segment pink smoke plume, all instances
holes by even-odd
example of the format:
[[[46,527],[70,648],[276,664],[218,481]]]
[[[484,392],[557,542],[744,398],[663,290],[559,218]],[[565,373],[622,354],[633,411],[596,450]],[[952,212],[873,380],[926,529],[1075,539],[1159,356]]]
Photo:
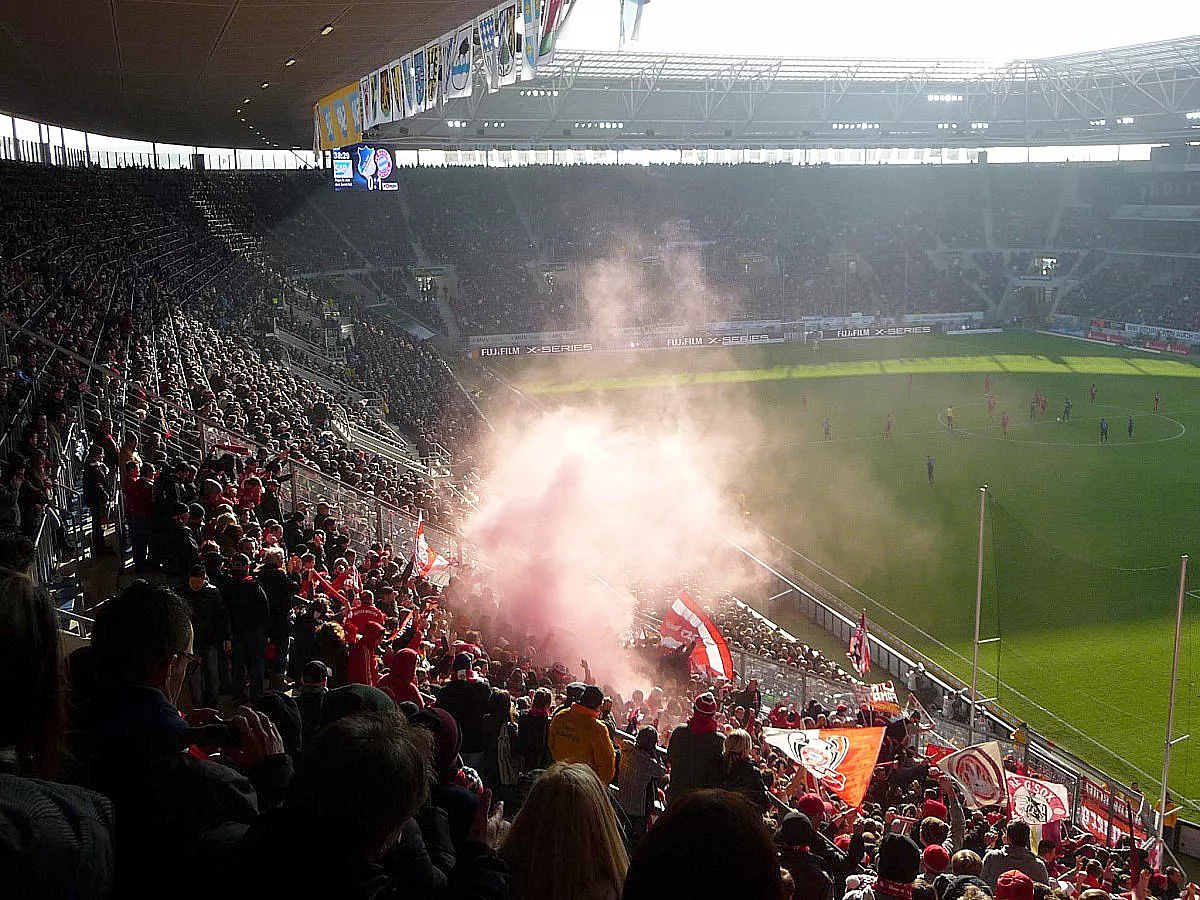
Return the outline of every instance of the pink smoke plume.
[[[635,682],[620,641],[633,622],[634,602],[626,587],[635,580],[655,580],[704,569],[724,545],[714,530],[729,524],[730,513],[722,480],[723,461],[719,452],[687,425],[654,419],[618,420],[602,411],[563,407],[519,422],[500,438],[482,495],[485,499],[466,530],[484,562],[495,570],[489,576],[506,618],[540,640],[553,628],[555,658],[540,660],[547,664],[561,660],[575,671],[580,657],[588,658],[597,679],[628,690]]]

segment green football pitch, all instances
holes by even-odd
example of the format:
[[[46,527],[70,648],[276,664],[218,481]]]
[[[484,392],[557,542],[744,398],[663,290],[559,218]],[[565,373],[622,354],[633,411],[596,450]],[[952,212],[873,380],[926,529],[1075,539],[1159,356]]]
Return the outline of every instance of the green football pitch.
[[[970,678],[980,487],[989,485],[982,636],[1001,638],[981,650],[981,689],[1040,732],[1110,772],[1148,788],[1160,774],[1180,554],[1200,565],[1200,368],[1190,361],[1037,334],[966,335],[833,343],[521,358],[496,368],[541,404],[597,405],[641,421],[685,412],[709,437],[737,447],[740,465],[734,479],[756,526],[779,540],[770,547],[777,560],[794,565],[960,676]],[[1200,803],[1200,593],[1187,599],[1176,732],[1196,734],[1174,748],[1171,790]],[[1047,410],[1031,420],[1030,400],[1037,390],[1048,397]],[[1100,442],[1100,418],[1111,423],[1107,443]],[[1063,421],[1065,399],[1074,401],[1070,422]],[[947,407],[953,407],[955,429],[946,428]],[[829,418],[832,440],[824,440],[822,421]],[[989,415],[984,379],[996,404]],[[1004,412],[1011,417],[1007,437],[1000,427]],[[894,436],[883,437],[890,414]]]

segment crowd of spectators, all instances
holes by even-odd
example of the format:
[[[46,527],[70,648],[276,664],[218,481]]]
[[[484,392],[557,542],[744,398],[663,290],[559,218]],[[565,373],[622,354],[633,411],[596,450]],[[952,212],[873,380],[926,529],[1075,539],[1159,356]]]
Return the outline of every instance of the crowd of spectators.
[[[707,896],[896,898],[1029,900],[1037,896],[1178,900],[1186,886],[1181,872],[1130,877],[1130,848],[1108,849],[1070,829],[1030,850],[1029,827],[992,808],[965,810],[958,789],[917,749],[920,721],[812,699],[802,708],[766,704],[757,681],[725,681],[687,667],[684,652],[658,650],[657,672],[627,695],[596,677],[585,660],[569,665],[551,641],[510,620],[483,574],[464,568],[441,589],[415,576],[406,548],[354,545],[335,509],[324,506],[280,519],[258,490],[271,465],[223,451],[160,479],[148,492],[152,534],[143,577],[99,607],[89,645],[60,661],[55,616],[48,599],[24,574],[0,569],[0,658],[15,698],[0,715],[0,816],[22,827],[0,830],[7,882],[22,896],[143,896],[168,882],[183,896],[254,896],[284,888],[289,896],[527,898],[661,897],[668,890]],[[764,727],[850,727],[885,726],[884,752],[863,804],[849,809],[764,738]],[[836,677],[849,677],[810,648],[785,640],[772,625],[723,597],[709,611],[735,644]],[[134,458],[124,490],[141,478]],[[8,548],[4,563],[20,566],[20,553]],[[651,651],[630,640],[634,656]]]

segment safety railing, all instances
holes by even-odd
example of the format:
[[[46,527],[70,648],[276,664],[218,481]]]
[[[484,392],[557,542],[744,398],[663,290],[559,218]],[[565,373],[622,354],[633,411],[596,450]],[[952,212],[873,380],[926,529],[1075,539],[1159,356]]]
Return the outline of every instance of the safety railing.
[[[1144,795],[1039,734],[995,704],[977,707],[977,721],[973,730],[966,724],[934,716],[936,732],[952,746],[961,747],[977,742],[995,740],[1037,776],[1066,786],[1072,799],[1071,820],[1101,840],[1110,842],[1131,830],[1144,836],[1146,827]],[[855,610],[785,565],[774,566],[730,540],[731,548],[745,556],[765,574],[770,597],[789,596],[793,609],[847,645],[856,624]],[[903,682],[915,671],[920,693],[936,710],[946,695],[958,695],[966,689],[966,684],[908,645],[878,627],[869,637],[872,664]],[[1142,810],[1142,817],[1128,811]],[[1177,798],[1190,805],[1189,798]]]

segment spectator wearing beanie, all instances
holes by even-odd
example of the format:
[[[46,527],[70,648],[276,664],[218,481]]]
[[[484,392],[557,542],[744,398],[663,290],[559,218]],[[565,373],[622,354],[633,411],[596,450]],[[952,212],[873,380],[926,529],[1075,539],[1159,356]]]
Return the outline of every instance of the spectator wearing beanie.
[[[802,812],[793,811],[786,815],[780,825],[775,841],[779,845],[781,865],[790,873],[794,884],[793,900],[832,900],[834,885],[826,871],[824,861],[812,852],[812,845],[819,839],[811,819]]]
[[[996,900],[1034,900],[1035,892],[1035,887],[1033,879],[1023,872],[1014,869],[1003,872],[997,879],[995,894]]]
[[[1049,885],[1049,878],[1045,863],[1034,855],[1030,848],[1030,826],[1022,822],[1010,822],[1006,830],[1006,847],[990,851],[984,856],[981,878],[995,890],[1000,875],[1011,870],[1016,870],[1025,874],[1034,882]]]
[[[879,845],[877,870],[878,878],[874,885],[848,892],[844,900],[879,900],[886,897],[895,900],[912,900],[913,884],[921,870],[921,851],[914,841],[904,835],[886,834]]]
[[[938,876],[942,875],[950,867],[950,855],[942,844],[930,844],[922,851],[922,862],[921,873],[925,880],[932,884]]]
[[[573,703],[570,707],[557,713],[550,722],[548,740],[549,749],[555,761],[562,763],[581,763],[589,766],[605,786],[612,781],[616,771],[616,753],[607,729],[598,719],[604,693],[594,685],[587,685],[578,702]]]
[[[485,742],[483,719],[487,712],[491,691],[489,683],[478,676],[473,667],[474,659],[470,653],[460,651],[453,659],[452,680],[443,686],[437,694],[437,706],[449,712],[456,722],[461,734],[461,751],[465,765],[477,769],[481,766]]]
[[[668,806],[674,803],[691,791],[720,786],[723,775],[723,761],[724,739],[720,733],[716,722],[717,704],[711,692],[695,697],[692,716],[685,725],[678,726],[672,733],[668,748],[668,760],[670,775],[667,793]]]

